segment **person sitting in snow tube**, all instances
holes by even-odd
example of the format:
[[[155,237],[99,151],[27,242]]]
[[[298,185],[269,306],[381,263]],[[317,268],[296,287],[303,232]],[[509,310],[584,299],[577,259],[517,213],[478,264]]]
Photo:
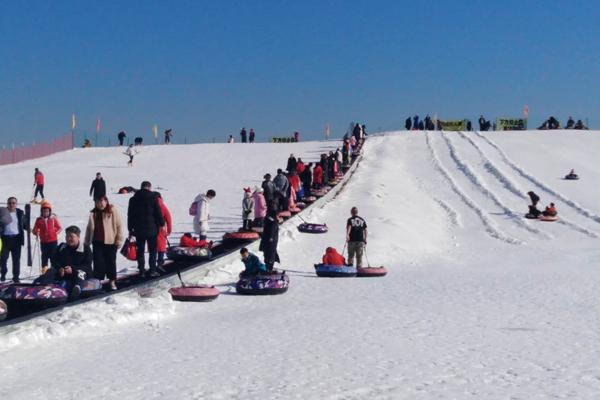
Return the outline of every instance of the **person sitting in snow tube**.
[[[211,248],[212,246],[212,241],[209,242],[209,241],[197,239],[194,238],[191,233],[187,232],[180,238],[180,241],[179,246],[181,247],[204,248]]]
[[[245,269],[240,275],[244,277],[249,277],[267,273],[267,268],[265,264],[261,262],[259,258],[254,254],[249,252],[247,248],[243,247],[240,251],[242,262],[244,263]]]
[[[570,180],[575,180],[579,179],[578,175],[575,173],[574,169],[571,169],[570,173],[565,176],[565,179]]]
[[[66,242],[60,244],[51,259],[51,267],[41,276],[34,281],[34,284],[39,284],[56,283],[66,289],[71,299],[77,299],[81,294],[83,286],[87,287],[85,280],[93,278],[92,263],[92,252],[90,246],[85,244],[80,238],[80,229],[76,226],[70,226],[65,230]]]
[[[118,194],[123,194],[134,193],[137,191],[134,187],[130,186],[123,186],[125,187],[121,187],[118,191]]]
[[[541,215],[541,211],[537,209],[537,207],[533,205],[529,205],[529,210],[525,217],[531,219],[537,219]]]
[[[543,216],[548,217],[553,217],[557,216],[557,211],[554,203],[550,203],[550,205],[546,207],[544,211],[542,213]]]
[[[339,254],[335,248],[331,247],[327,247],[326,251],[322,258],[322,261],[324,265],[330,265],[341,266],[346,265],[346,261],[344,257],[340,254]]]

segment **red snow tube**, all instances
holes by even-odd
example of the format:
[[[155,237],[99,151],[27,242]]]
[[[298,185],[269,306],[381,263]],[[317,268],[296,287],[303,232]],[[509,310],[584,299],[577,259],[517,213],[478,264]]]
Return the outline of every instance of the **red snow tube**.
[[[387,270],[385,267],[381,266],[379,267],[368,267],[364,268],[364,267],[357,268],[357,277],[381,277],[386,275],[387,274]]]
[[[234,232],[226,233],[223,237],[223,241],[250,241],[255,240],[260,238],[260,236],[257,232],[251,231],[237,231],[239,232]]]
[[[298,207],[290,207],[289,210],[292,214],[295,214],[301,212],[301,209]]]
[[[543,216],[543,215],[538,218],[542,221],[550,222],[553,222],[558,220],[558,216]]]
[[[290,218],[291,216],[291,212],[289,211],[282,211],[278,213],[278,217],[283,218]]]
[[[177,301],[194,302],[206,302],[211,301],[215,299],[219,296],[220,292],[218,289],[213,286],[186,286],[184,287],[180,287],[172,288],[168,291],[171,295],[173,300]]]

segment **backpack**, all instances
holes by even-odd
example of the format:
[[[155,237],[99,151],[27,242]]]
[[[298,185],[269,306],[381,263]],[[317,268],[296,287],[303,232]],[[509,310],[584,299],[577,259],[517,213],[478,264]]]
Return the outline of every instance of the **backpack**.
[[[195,216],[197,215],[198,207],[198,203],[197,201],[193,201],[189,208],[189,215],[191,216]]]

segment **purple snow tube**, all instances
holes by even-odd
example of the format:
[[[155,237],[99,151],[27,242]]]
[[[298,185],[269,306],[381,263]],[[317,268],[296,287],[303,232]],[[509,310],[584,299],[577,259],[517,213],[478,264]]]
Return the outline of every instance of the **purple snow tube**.
[[[326,224],[307,223],[303,223],[298,226],[298,230],[301,232],[306,233],[313,233],[315,234],[324,233],[328,232],[328,228]]]
[[[58,306],[67,302],[68,298],[68,293],[64,288],[56,284],[28,284],[21,283],[17,284],[12,284],[3,288],[0,292],[0,300],[4,301],[10,308],[32,307],[47,308]]]
[[[236,285],[236,292],[243,295],[273,295],[285,293],[289,286],[289,279],[285,271],[281,272],[274,272],[270,274],[263,274],[255,276],[244,276],[240,273],[240,279]]]

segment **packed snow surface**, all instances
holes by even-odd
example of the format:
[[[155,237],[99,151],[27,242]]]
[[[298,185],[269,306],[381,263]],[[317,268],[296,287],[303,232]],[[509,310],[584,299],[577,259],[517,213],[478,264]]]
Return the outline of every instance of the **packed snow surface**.
[[[290,290],[282,296],[248,297],[235,295],[234,281],[243,264],[235,254],[184,275],[185,281],[217,284],[223,294],[213,303],[173,303],[166,292],[174,281],[88,303],[0,330],[0,396],[5,399],[35,398],[138,399],[464,399],[539,399],[554,398],[595,399],[600,391],[600,316],[599,298],[600,170],[597,165],[600,132],[555,131],[551,132],[422,133],[396,132],[369,138],[355,173],[335,198],[303,213],[304,220],[328,224],[330,231],[324,235],[301,234],[296,229],[299,219],[288,220],[280,229],[281,267],[291,275]],[[83,228],[92,203],[86,195],[96,171],[105,175],[110,193],[125,185],[138,186],[143,178],[162,188],[163,197],[174,215],[176,232],[192,230],[187,208],[196,193],[214,187],[212,239],[240,225],[242,187],[259,185],[263,174],[282,166],[291,152],[313,162],[320,153],[336,147],[336,142],[311,142],[296,144],[145,146],[130,169],[119,149],[76,150],[32,162],[2,167],[1,192],[27,200],[35,166],[46,172],[47,193],[64,225],[75,223]],[[369,232],[367,257],[372,266],[386,265],[390,273],[382,279],[317,279],[313,267],[328,245],[343,250],[345,222],[353,205],[367,221]],[[523,219],[530,189],[541,196],[540,207],[556,202],[560,219],[557,223]],[[112,200],[125,212],[128,196],[110,194]],[[562,179],[572,167],[582,177],[578,182]],[[131,267],[120,258],[120,269]]]

